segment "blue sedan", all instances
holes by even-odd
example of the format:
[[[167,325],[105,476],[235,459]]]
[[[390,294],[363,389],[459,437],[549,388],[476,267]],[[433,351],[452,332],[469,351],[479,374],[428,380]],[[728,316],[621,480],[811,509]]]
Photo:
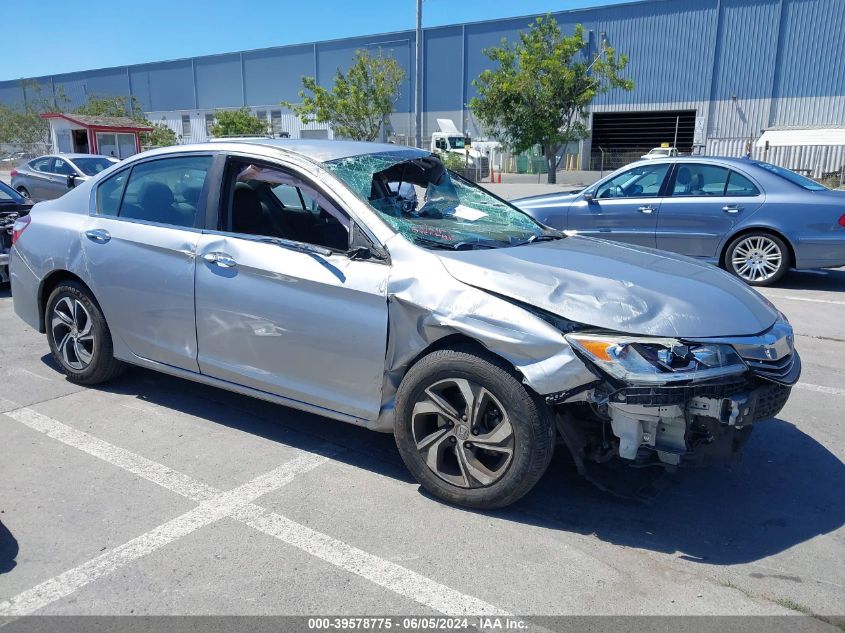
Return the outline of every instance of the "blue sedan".
[[[656,248],[702,259],[720,266],[754,286],[774,285],[792,267],[801,269],[845,266],[845,191],[833,191],[792,171],[767,163],[747,159],[683,157],[635,162],[613,173],[577,194],[552,194],[516,200],[515,204],[542,223],[555,228],[632,244]]]

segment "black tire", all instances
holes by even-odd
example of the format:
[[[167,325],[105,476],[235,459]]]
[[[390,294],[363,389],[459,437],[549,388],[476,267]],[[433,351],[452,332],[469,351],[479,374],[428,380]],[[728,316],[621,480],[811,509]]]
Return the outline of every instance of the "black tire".
[[[770,286],[781,280],[788,271],[792,262],[789,248],[782,239],[773,234],[761,231],[741,235],[732,240],[725,252],[724,264],[727,271],[743,280],[750,285],[760,287]],[[776,257],[775,261],[761,264],[764,268],[758,271],[751,267],[750,258],[755,257]],[[777,267],[772,271],[770,267]],[[762,248],[755,245],[763,245]]]
[[[395,411],[395,438],[402,459],[421,486],[431,494],[454,504],[481,509],[494,509],[512,504],[531,490],[547,469],[553,455],[555,426],[552,412],[541,399],[526,388],[508,365],[491,354],[469,346],[434,351],[420,360],[407,372],[398,389]],[[507,424],[512,431],[511,456],[494,480],[487,484],[473,480],[475,486],[459,485],[446,480],[427,465],[426,458],[418,448],[415,433],[421,421],[433,425],[434,432],[417,433],[428,438],[443,432],[450,445],[443,441],[444,471],[450,449],[454,454],[454,461],[460,471],[456,478],[470,484],[459,461],[458,450],[465,450],[476,467],[483,460],[493,459],[496,464],[507,456],[476,445],[493,431],[467,436],[467,431],[475,422],[464,417],[458,418],[457,427],[439,414],[425,413],[414,418],[415,406],[432,403],[426,388],[437,389],[453,380],[465,381],[486,391],[487,395],[478,398],[478,402],[487,401],[484,416],[493,414],[493,424]],[[447,394],[448,389],[460,390],[453,385],[439,395]],[[485,424],[492,418],[484,417]],[[476,426],[471,432],[480,431]]]
[[[67,281],[59,284],[50,295],[45,308],[45,325],[49,345],[54,359],[71,382],[84,385],[94,385],[113,379],[126,369],[126,364],[114,358],[112,340],[109,329],[101,310],[89,292],[82,284],[72,281]],[[66,316],[70,313],[75,325],[62,322],[57,313],[57,305],[62,314]],[[66,333],[71,333],[70,340],[63,338]],[[64,353],[59,349],[64,341]],[[73,331],[80,335],[74,339]],[[90,333],[90,344],[86,332]],[[90,360],[84,361],[90,353]],[[74,341],[79,341],[78,345],[73,345]],[[83,312],[87,314],[86,318],[82,317]]]
[[[27,198],[31,199],[31,197],[28,191],[25,187],[21,186],[20,185],[17,189],[18,193],[19,193]]]

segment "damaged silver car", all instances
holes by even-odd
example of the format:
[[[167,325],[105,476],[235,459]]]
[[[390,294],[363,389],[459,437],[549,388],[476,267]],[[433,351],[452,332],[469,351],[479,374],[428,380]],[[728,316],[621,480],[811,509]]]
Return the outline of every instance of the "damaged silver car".
[[[685,257],[590,238],[569,236],[541,225],[515,207],[445,169],[434,155],[414,148],[351,142],[248,139],[169,148],[140,154],[109,169],[55,201],[40,203],[17,221],[11,257],[11,278],[16,314],[45,334],[56,362],[73,382],[90,385],[115,377],[130,363],[393,434],[403,459],[420,484],[435,496],[470,507],[491,508],[508,505],[526,494],[544,473],[556,448],[570,451],[580,472],[604,489],[630,496],[646,495],[659,477],[679,466],[735,457],[756,424],[778,414],[801,370],[789,323],[767,300],[728,273]]]

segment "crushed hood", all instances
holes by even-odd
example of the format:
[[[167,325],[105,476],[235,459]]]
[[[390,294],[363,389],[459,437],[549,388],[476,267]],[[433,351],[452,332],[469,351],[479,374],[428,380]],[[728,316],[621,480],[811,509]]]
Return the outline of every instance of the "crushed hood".
[[[570,320],[600,328],[632,334],[687,338],[705,338],[755,335],[771,327],[779,316],[773,305],[746,284],[715,267],[688,258],[643,247],[630,246],[592,238],[573,236],[561,240],[508,248],[437,253],[449,273],[461,282],[538,307]]]

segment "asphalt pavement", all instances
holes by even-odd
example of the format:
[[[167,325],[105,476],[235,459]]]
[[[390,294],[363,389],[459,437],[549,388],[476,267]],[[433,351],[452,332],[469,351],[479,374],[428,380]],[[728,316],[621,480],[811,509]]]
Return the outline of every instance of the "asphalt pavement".
[[[486,513],[451,507],[426,495],[406,471],[389,436],[137,368],[112,383],[91,389],[72,385],[56,370],[44,338],[15,317],[8,288],[0,293],[0,617],[33,614],[96,615],[335,614],[517,614],[521,616],[567,614],[818,614],[823,617],[843,616],[845,601],[845,269],[790,273],[778,287],[762,291],[793,323],[804,365],[803,377],[779,418],[756,427],[739,465],[680,472],[651,506],[615,498],[579,479],[570,460],[561,450],[535,491],[509,509]]]

